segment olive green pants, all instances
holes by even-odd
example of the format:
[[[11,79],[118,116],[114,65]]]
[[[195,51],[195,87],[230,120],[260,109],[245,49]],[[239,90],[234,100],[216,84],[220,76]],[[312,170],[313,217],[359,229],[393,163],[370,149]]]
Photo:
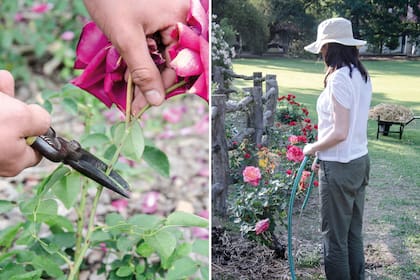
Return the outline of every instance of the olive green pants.
[[[365,188],[368,183],[369,177],[370,165],[369,156],[365,155],[348,163],[325,161],[320,161],[320,188],[321,224],[322,230],[325,272],[328,280],[356,280],[364,279],[364,265],[365,267],[362,232],[363,216],[365,193]]]

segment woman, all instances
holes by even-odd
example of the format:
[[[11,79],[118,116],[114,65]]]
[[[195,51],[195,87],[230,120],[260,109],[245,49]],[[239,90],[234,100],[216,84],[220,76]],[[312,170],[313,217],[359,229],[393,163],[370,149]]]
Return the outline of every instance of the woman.
[[[314,53],[321,53],[327,68],[324,80],[324,90],[319,97],[317,103],[318,125],[318,140],[314,143],[304,146],[304,155],[316,155],[319,161],[312,166],[313,171],[319,168],[320,184],[321,223],[323,240],[325,270],[327,279],[364,279],[364,257],[362,233],[362,224],[365,194],[365,188],[368,183],[369,175],[369,159],[367,145],[367,123],[372,91],[369,75],[359,59],[358,47],[364,45],[365,41],[353,39],[351,22],[343,18],[332,18],[322,22],[318,27],[317,41],[305,47],[307,51]]]

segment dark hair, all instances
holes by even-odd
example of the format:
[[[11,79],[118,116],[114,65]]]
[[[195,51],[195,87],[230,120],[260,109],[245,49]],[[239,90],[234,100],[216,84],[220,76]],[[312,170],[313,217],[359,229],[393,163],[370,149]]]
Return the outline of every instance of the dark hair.
[[[356,46],[347,46],[337,43],[327,43],[327,49],[325,54],[324,61],[327,67],[327,72],[324,79],[324,86],[325,88],[328,76],[336,70],[341,68],[345,66],[349,67],[350,72],[349,74],[352,78],[352,65],[354,65],[360,72],[366,83],[369,76],[367,71],[360,61],[359,58],[359,52]]]

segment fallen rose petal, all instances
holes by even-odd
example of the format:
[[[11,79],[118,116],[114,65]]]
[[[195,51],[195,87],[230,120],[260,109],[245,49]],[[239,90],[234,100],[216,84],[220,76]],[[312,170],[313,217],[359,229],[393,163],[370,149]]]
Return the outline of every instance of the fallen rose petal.
[[[112,201],[111,204],[117,211],[121,213],[122,212],[127,208],[128,204],[128,200],[126,199],[119,199]]]
[[[156,212],[158,207],[158,201],[160,194],[161,193],[154,191],[153,191],[146,193],[143,197],[142,203],[141,204],[141,208],[142,212],[148,214],[152,214]]]

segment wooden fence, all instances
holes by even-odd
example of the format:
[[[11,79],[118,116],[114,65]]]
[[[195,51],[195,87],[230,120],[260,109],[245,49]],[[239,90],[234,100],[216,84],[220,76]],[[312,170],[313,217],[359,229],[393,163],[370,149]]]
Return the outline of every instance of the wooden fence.
[[[231,71],[227,71],[217,67],[214,71],[214,81],[219,84],[219,88],[212,96],[211,108],[212,126],[212,209],[221,216],[225,216],[227,208],[226,202],[227,198],[227,192],[229,181],[229,160],[228,151],[233,149],[233,142],[240,143],[243,139],[248,138],[251,143],[260,144],[265,144],[268,139],[265,134],[266,128],[274,126],[275,113],[279,92],[275,75],[267,75],[263,78],[261,72],[256,72],[251,76],[245,76],[236,74]],[[239,111],[247,112],[246,126],[229,140],[226,137],[226,115]],[[226,76],[237,79],[253,80],[253,88],[244,88],[245,97],[239,101],[229,100],[229,96],[237,91],[223,87],[225,83],[224,77]],[[265,80],[265,90],[264,95],[262,85]]]

